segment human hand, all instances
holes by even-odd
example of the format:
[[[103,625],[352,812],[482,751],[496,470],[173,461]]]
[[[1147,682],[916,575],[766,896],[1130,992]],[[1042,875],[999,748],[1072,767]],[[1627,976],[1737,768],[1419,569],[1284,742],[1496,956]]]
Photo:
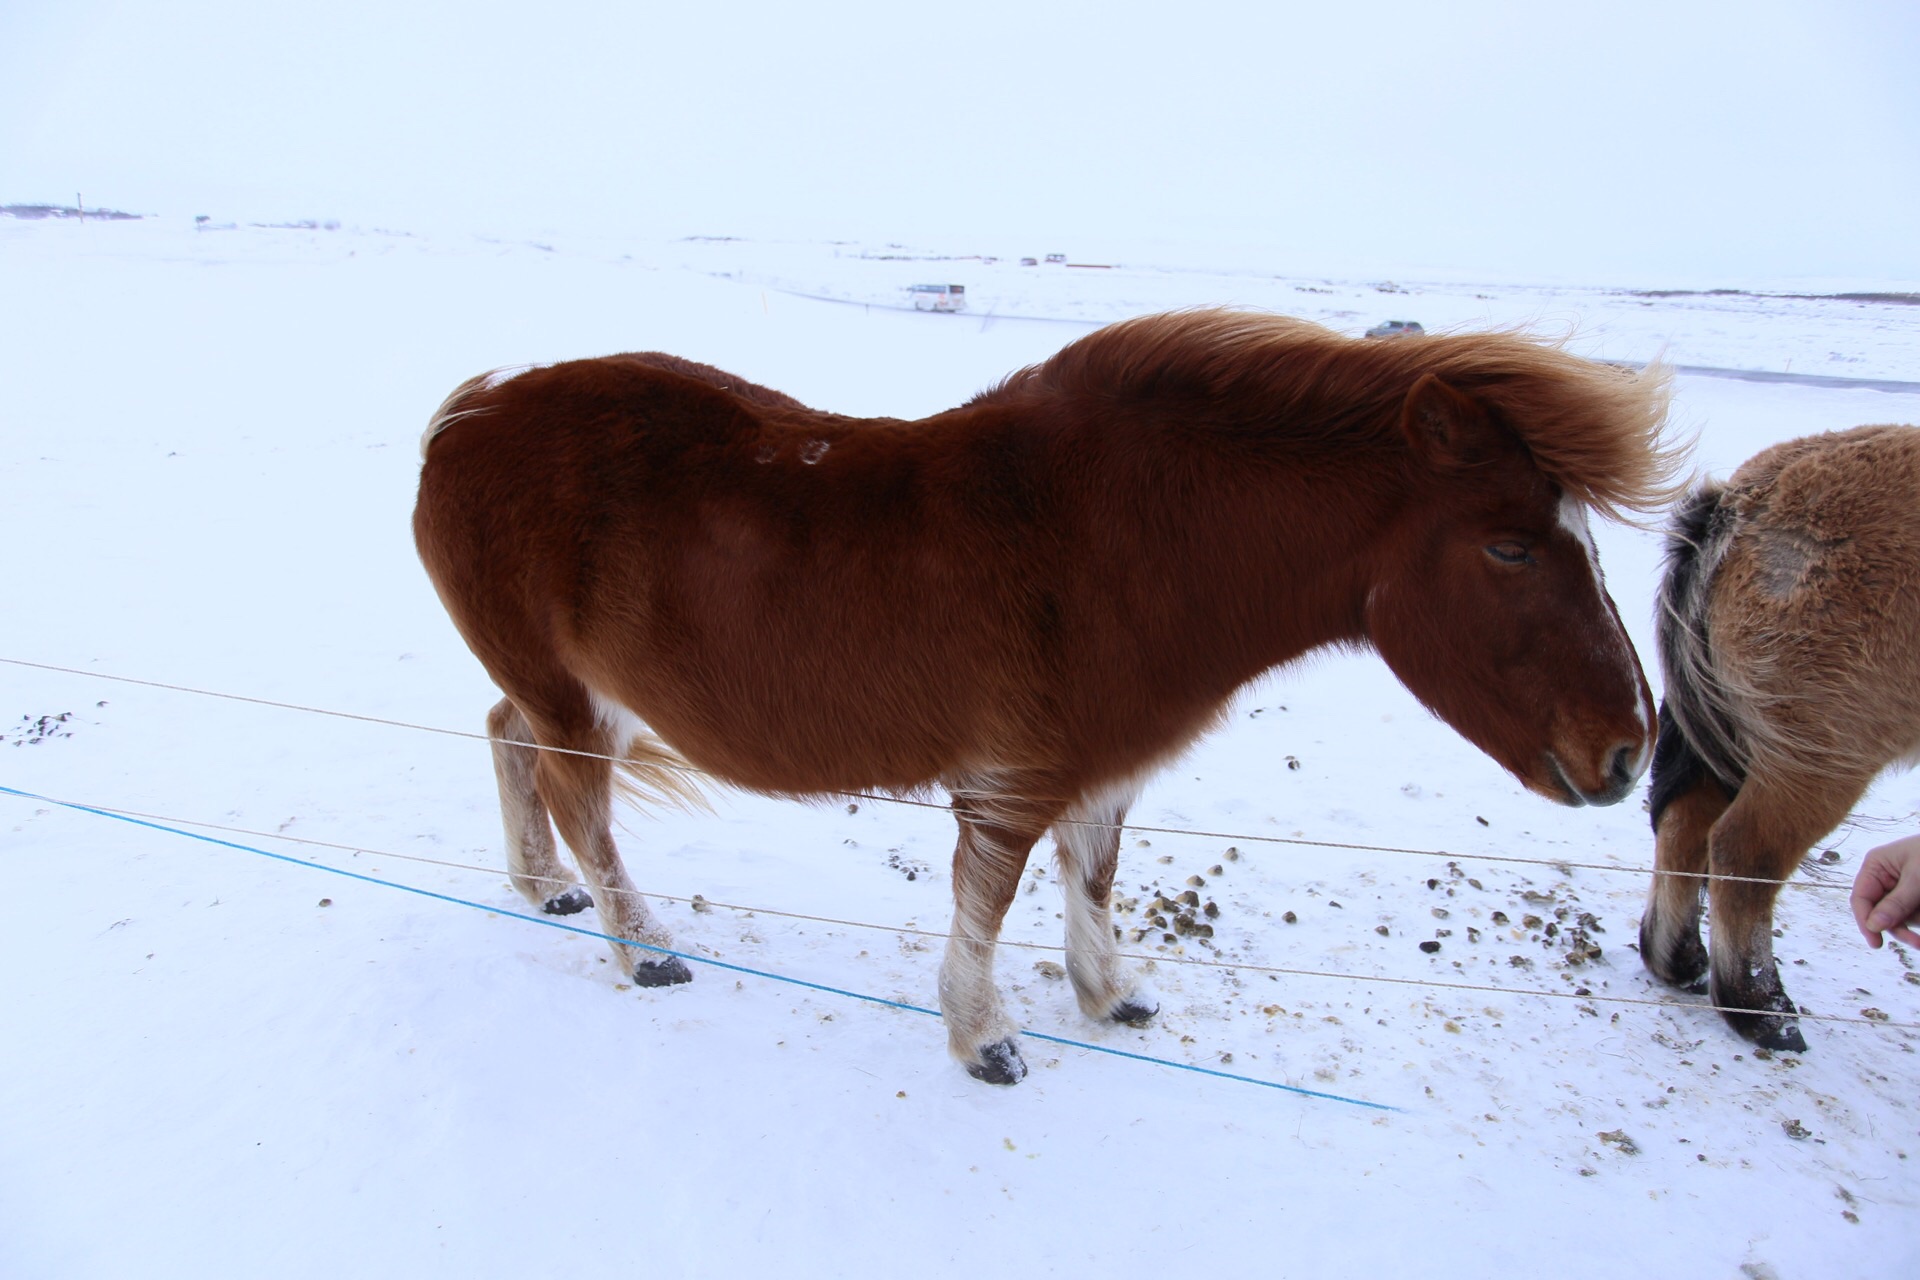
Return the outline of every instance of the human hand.
[[[1859,928],[1870,946],[1878,949],[1883,943],[1883,931],[1911,946],[1920,947],[1920,867],[1920,836],[1911,836],[1877,847],[1868,853],[1855,879],[1850,902]]]

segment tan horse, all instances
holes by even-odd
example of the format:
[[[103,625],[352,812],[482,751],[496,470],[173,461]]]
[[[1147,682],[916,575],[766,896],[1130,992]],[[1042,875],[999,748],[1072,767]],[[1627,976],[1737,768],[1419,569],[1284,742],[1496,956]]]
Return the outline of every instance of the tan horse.
[[[1676,512],[1669,541],[1658,634],[1666,681],[1651,799],[1658,871],[1687,874],[1656,875],[1641,927],[1642,962],[1663,981],[1696,988],[1710,972],[1712,998],[1738,1033],[1764,1047],[1803,1051],[1806,1043],[1777,971],[1771,943],[1777,884],[1710,881],[1712,958],[1700,939],[1702,872],[1778,881],[1791,875],[1809,848],[1842,821],[1883,768],[1920,752],[1920,428],[1871,426],[1781,443],[1748,460],[1725,486],[1705,485]]]
[[[1137,319],[1096,332],[958,408],[920,421],[846,419],[674,356],[624,355],[477,378],[458,388],[429,423],[414,532],[423,561],[456,626],[506,696],[490,716],[513,881],[529,899],[559,913],[586,905],[556,856],[549,815],[572,850],[607,934],[653,948],[671,945],[624,871],[608,826],[614,755],[631,783],[659,797],[687,793],[698,773],[752,791],[808,798],[850,791],[949,792],[960,833],[953,866],[956,908],[939,990],[953,1053],[977,1078],[1010,1084],[1025,1073],[992,973],[996,937],[1032,845],[1053,829],[1066,899],[1067,970],[1089,1017],[1139,1023],[1158,1007],[1118,958],[1108,907],[1123,819],[1146,777],[1218,722],[1237,688],[1323,645],[1373,646],[1417,696],[1536,792],[1568,804],[1617,802],[1642,773],[1653,737],[1652,699],[1597,571],[1586,512],[1649,508],[1665,499],[1664,380],[1591,364],[1511,334],[1367,343],[1282,317],[1200,311]],[[641,985],[687,981],[680,959],[618,946],[622,968]]]

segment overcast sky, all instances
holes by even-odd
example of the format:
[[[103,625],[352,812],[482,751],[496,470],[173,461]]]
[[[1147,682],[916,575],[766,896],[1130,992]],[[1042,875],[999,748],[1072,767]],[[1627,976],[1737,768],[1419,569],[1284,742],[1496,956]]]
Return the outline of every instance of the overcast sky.
[[[1920,3],[1823,0],[1818,3],[1323,3],[874,3],[528,4],[225,0],[0,0],[0,202],[73,200],[177,216],[347,219],[507,232],[534,229],[1026,242],[1077,248],[1142,241],[1263,246],[1312,270],[1391,264],[1624,283],[1838,277],[1912,286],[1920,270]]]

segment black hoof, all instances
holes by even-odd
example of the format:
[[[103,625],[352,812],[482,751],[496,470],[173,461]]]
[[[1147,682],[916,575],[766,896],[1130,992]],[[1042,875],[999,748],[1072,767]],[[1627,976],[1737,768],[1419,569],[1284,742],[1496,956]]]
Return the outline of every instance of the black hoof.
[[[1758,1047],[1771,1050],[1804,1053],[1807,1047],[1797,1019],[1798,1009],[1777,982],[1777,977],[1771,989],[1738,993],[1729,989],[1729,985],[1714,981],[1712,993],[1713,1002],[1723,1008],[1723,1016],[1735,1032]]]
[[[1157,1015],[1160,1006],[1156,1003],[1150,1004],[1136,1002],[1131,997],[1113,1009],[1109,1016],[1112,1021],[1129,1026],[1142,1026],[1148,1023]]]
[[[542,905],[542,911],[546,914],[560,916],[576,914],[592,906],[592,900],[590,895],[583,887],[573,886],[547,899]]]
[[[1012,1039],[1008,1038],[979,1049],[980,1063],[966,1063],[968,1074],[989,1084],[1010,1085],[1017,1083],[1027,1075],[1027,1068]]]
[[[1758,1047],[1776,1051],[1803,1053],[1807,1051],[1807,1045],[1796,1018],[1775,1013],[1726,1013],[1725,1017],[1735,1032]]]
[[[677,957],[668,956],[655,960],[638,961],[634,966],[633,984],[643,987],[657,987],[685,983],[692,980],[692,971]]]
[[[1709,971],[1709,957],[1696,929],[1682,931],[1672,936],[1664,947],[1655,942],[1651,911],[1643,918],[1640,929],[1640,952],[1645,968],[1658,979],[1673,986],[1698,993]]]

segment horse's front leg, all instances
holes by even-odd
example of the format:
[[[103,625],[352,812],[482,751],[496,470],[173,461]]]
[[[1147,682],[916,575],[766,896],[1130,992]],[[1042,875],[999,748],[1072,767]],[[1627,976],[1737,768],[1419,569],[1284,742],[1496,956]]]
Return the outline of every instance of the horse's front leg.
[[[1082,798],[1053,824],[1066,918],[1066,968],[1082,1011],[1091,1019],[1136,1025],[1146,1022],[1158,1012],[1158,1000],[1150,988],[1131,973],[1121,961],[1114,936],[1110,905],[1124,818],[1136,792],[1128,788]]]
[[[1007,1016],[993,977],[995,948],[1004,917],[1014,897],[1030,849],[1052,819],[1030,801],[996,791],[955,786],[952,806],[960,831],[953,864],[955,912],[939,980],[940,1006],[948,1030],[950,1051],[975,1078],[994,1084],[1016,1084],[1028,1071],[1014,1041],[1019,1029]]]

